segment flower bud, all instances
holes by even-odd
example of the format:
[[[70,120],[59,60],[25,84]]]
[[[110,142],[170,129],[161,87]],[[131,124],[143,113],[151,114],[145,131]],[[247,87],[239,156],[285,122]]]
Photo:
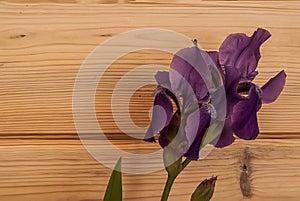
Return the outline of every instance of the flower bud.
[[[212,198],[214,191],[215,183],[217,179],[217,177],[213,177],[209,179],[206,179],[200,183],[194,192],[191,197],[191,201],[208,201]]]

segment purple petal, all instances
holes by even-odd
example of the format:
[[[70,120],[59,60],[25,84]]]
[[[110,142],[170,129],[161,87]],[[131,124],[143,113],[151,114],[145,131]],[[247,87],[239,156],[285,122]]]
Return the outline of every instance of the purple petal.
[[[171,67],[170,72],[170,79],[172,90],[176,92],[178,96],[187,97],[191,97],[191,94],[195,94],[198,101],[202,101],[207,98],[208,92],[206,85],[199,72],[204,76],[209,77],[211,76],[209,70],[205,61],[199,48],[195,46],[190,48],[185,48],[176,53],[173,58],[170,67]],[[212,79],[207,79],[210,80]]]
[[[225,68],[224,68],[220,65],[219,58],[219,53],[216,51],[207,51],[207,54],[210,56],[211,60],[212,60],[219,71],[223,79],[224,82],[225,76]]]
[[[242,33],[238,33],[236,34],[231,34],[224,40],[219,49],[219,61],[222,66],[225,66],[234,67],[236,62],[243,51],[243,50],[247,48],[251,41],[251,38],[246,35],[247,34]]]
[[[207,51],[207,53],[210,57],[216,66],[220,65],[219,62],[219,53],[216,51]]]
[[[240,73],[244,81],[250,81],[254,79],[257,74],[256,70],[258,62],[260,58],[260,53],[259,48],[271,35],[267,30],[259,28],[255,31],[251,37],[249,37],[242,33],[232,34],[227,37],[221,46],[219,50],[219,59],[221,66],[225,66],[225,68],[236,68]]]
[[[243,100],[243,96],[242,98],[238,93],[237,88],[241,79],[241,77],[236,69],[232,68],[227,68],[226,70],[224,88],[225,86],[227,105],[227,114],[230,115],[233,107],[238,101]]]
[[[169,72],[163,71],[158,71],[156,75],[155,74],[155,78],[158,84],[167,88],[170,89],[170,83],[169,76]]]
[[[256,113],[261,107],[261,100],[259,95],[257,86],[253,84],[252,85],[248,94],[248,98],[241,102],[237,103],[233,110],[232,119],[232,128],[234,133],[239,137],[246,140],[252,140],[256,138],[259,132],[259,130]]]
[[[220,136],[217,140],[217,142],[213,142],[214,146],[218,148],[222,148],[227,146],[231,144],[235,141],[235,139],[233,135],[232,127],[231,126],[231,122],[230,115],[225,121],[225,123],[222,132]]]
[[[241,81],[241,77],[236,69],[232,68],[228,68],[226,69],[225,82],[226,99],[227,107],[227,122],[228,127],[231,127],[231,117],[233,110],[234,106],[239,102],[244,100],[244,97],[239,94],[238,92],[238,88],[239,84]],[[225,133],[232,133],[231,129],[227,128],[225,128]],[[233,140],[231,143],[234,141],[233,138],[229,138],[228,136],[228,142],[232,140]],[[222,135],[224,136],[226,134]]]
[[[233,68],[228,68],[226,69],[225,80],[226,100],[226,106],[227,104],[226,111],[226,117],[224,127],[220,136],[220,137],[212,144],[219,148],[225,147],[231,144],[235,141],[235,137],[233,136],[232,125],[231,117],[234,106],[240,101],[244,98],[240,96],[237,91],[237,87],[240,81],[241,76],[239,75],[238,71]],[[221,100],[218,101],[221,102]]]
[[[189,115],[186,120],[186,124],[185,129],[186,137],[188,141],[189,148],[187,152],[183,155],[186,157],[190,159],[191,160],[197,160],[199,157],[200,146],[204,135],[210,124],[210,115],[209,106],[205,105],[203,105],[203,106],[190,114]]]
[[[278,97],[283,89],[286,81],[286,75],[284,70],[282,70],[282,71],[272,78],[261,88],[262,90],[262,99],[263,103],[271,103],[275,101]]]
[[[145,141],[153,142],[154,141],[154,135],[162,130],[165,126],[169,124],[171,118],[173,113],[173,108],[172,103],[170,99],[167,94],[166,94],[164,89],[160,89],[162,90],[159,90],[155,97],[153,110],[152,115],[152,119],[149,127],[145,136]]]
[[[163,148],[169,144],[175,137],[177,133],[180,126],[181,119],[180,112],[178,109],[173,115],[171,119],[169,124],[161,130],[159,138],[159,143],[162,148]]]

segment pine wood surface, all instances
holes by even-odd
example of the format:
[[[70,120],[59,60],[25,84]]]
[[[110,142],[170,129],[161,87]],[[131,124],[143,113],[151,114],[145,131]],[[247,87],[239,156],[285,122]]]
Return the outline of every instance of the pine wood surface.
[[[263,106],[259,114],[260,134],[258,139],[252,142],[237,140],[232,146],[222,149],[215,149],[206,159],[191,163],[177,180],[170,197],[171,201],[188,200],[195,187],[203,180],[213,175],[219,175],[213,200],[233,201],[240,200],[283,200],[298,201],[300,197],[300,124],[299,89],[300,41],[300,2],[294,1],[248,1],[172,1],[156,0],[152,1],[70,0],[57,1],[53,0],[8,0],[0,2],[0,151],[0,200],[23,201],[41,200],[50,201],[83,201],[102,200],[111,170],[95,161],[84,148],[79,140],[73,120],[72,109],[72,95],[75,78],[83,61],[96,46],[117,34],[134,29],[147,27],[170,29],[197,39],[203,49],[216,50],[228,34],[239,32],[250,34],[258,27],[267,28],[273,35],[261,48],[262,56],[258,68],[260,73],[255,82],[261,85],[280,70],[285,69],[288,76],[286,86],[280,97],[275,103]],[[116,146],[129,152],[144,153],[159,149],[158,145],[127,139],[114,122],[111,112],[111,101],[112,92],[118,81],[125,73],[138,66],[150,63],[168,65],[172,55],[156,51],[139,51],[124,56],[111,66],[97,89],[95,106],[99,123],[103,130]],[[124,200],[158,200],[166,178],[163,170],[151,174],[137,175],[124,174]],[[135,124],[144,127],[149,123],[149,111],[153,100],[152,93],[154,86],[150,85],[142,88],[134,94],[129,105],[131,116]],[[252,189],[248,194],[240,188],[241,183]]]

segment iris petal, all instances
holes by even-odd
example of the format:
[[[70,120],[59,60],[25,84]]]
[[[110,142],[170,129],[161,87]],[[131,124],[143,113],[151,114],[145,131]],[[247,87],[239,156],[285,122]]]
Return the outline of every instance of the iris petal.
[[[220,136],[217,140],[217,142],[213,142],[214,145],[215,143],[215,147],[222,148],[227,146],[231,144],[235,141],[235,138],[234,138],[232,129],[231,124],[232,124],[231,122],[230,115],[225,121],[224,127]]]
[[[155,78],[158,84],[167,88],[170,89],[170,83],[169,76],[169,72],[163,71],[158,71],[156,75],[155,74]]]
[[[256,85],[252,84],[248,94],[248,98],[243,101],[241,101],[234,106],[232,117],[232,128],[234,133],[239,137],[246,140],[252,140],[256,138],[259,132],[259,129],[257,119],[257,112],[261,107],[262,102],[259,94]]]
[[[278,97],[283,89],[286,81],[286,75],[284,70],[280,71],[275,77],[271,78],[261,89],[262,89],[262,99],[263,103],[271,103],[275,101]]]
[[[153,110],[152,114],[152,118],[151,122],[144,139],[147,141],[151,142],[155,141],[154,139],[154,135],[159,132],[166,126],[168,125],[172,116],[173,112],[173,106],[171,101],[167,94],[165,93],[165,89],[163,89],[158,91],[155,97]]]
[[[188,98],[194,93],[198,101],[202,101],[207,98],[208,90],[204,81],[199,73],[201,70],[201,74],[208,77],[211,76],[208,68],[200,49],[197,46],[189,48],[185,48],[181,50],[175,54],[170,65],[171,69],[170,70],[170,82],[173,90],[180,96],[184,98]]]
[[[166,146],[174,139],[177,134],[177,133],[179,129],[181,120],[181,116],[179,110],[177,110],[173,115],[171,119],[169,124],[161,130],[159,138],[159,142],[160,146],[164,148]]]
[[[210,124],[210,115],[209,106],[205,105],[203,105],[198,109],[187,116],[185,129],[186,137],[188,141],[189,147],[188,151],[183,155],[191,160],[197,160],[199,157],[200,146],[204,135]]]
[[[210,57],[216,66],[217,66],[221,65],[219,63],[219,53],[216,51],[207,51],[207,53]]]
[[[259,50],[260,46],[272,35],[266,30],[260,28],[255,31],[251,37],[249,37],[242,33],[232,34],[227,37],[220,47],[219,52],[219,59],[221,66],[225,66],[225,68],[235,68],[239,71],[241,75],[244,80],[242,81],[250,81],[254,79],[257,74],[256,68],[259,60],[261,56]]]

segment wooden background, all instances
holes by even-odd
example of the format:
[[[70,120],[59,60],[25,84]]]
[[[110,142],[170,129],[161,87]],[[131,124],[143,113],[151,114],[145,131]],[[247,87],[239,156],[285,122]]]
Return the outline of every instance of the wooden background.
[[[279,201],[283,200],[296,201],[300,200],[300,107],[299,103],[300,93],[299,69],[300,65],[300,1],[248,1],[146,0],[27,0],[7,0],[0,3],[0,200],[21,201],[91,201],[102,200],[111,170],[96,162],[83,147],[77,135],[72,116],[72,90],[76,75],[83,61],[96,46],[119,33],[133,29],[153,27],[170,29],[197,39],[203,48],[209,50],[216,50],[228,34],[238,32],[250,34],[258,27],[266,28],[274,35],[262,46],[262,58],[259,64],[259,75],[255,82],[261,84],[284,67],[288,75],[286,87],[277,102],[270,105],[264,105],[259,114],[261,133],[256,141],[247,141],[237,140],[233,145],[223,149],[216,149],[204,160],[192,163],[178,179],[171,194],[170,201],[189,200],[190,195],[199,182],[212,175],[218,175],[216,190],[213,200],[218,201],[254,200],[259,201],[266,200]],[[157,52],[145,52],[141,51],[126,56],[113,65],[106,75],[106,87],[98,86],[96,110],[104,131],[111,136],[118,136],[120,132],[114,123],[110,111],[110,104],[111,91],[119,78],[127,71],[139,65],[148,63],[169,64],[171,56]],[[163,170],[147,175],[134,175],[124,174],[124,200],[139,200],[158,201],[166,178]],[[148,111],[152,101],[151,92],[154,86],[148,86],[137,92],[131,103],[131,113],[136,125],[146,126],[148,122]],[[158,145],[115,138],[112,143],[123,149],[132,152],[148,151],[157,149]],[[249,190],[240,190],[241,183]]]

